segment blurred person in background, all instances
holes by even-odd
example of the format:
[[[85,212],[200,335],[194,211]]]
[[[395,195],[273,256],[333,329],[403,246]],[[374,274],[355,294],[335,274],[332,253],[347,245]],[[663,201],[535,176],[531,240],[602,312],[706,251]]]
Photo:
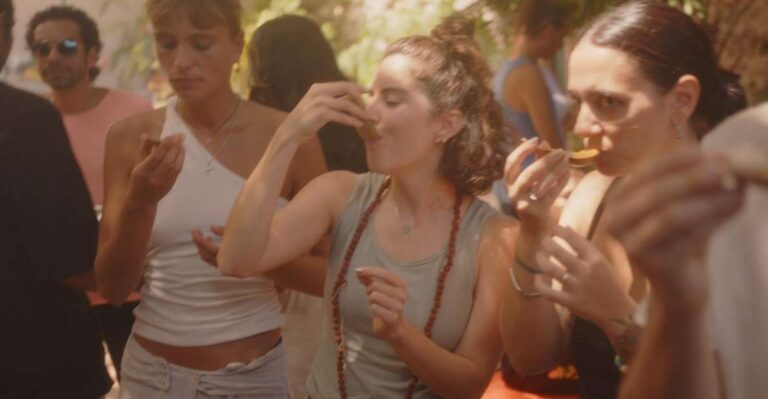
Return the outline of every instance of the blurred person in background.
[[[317,23],[305,17],[296,15],[284,15],[264,23],[254,33],[248,49],[252,83],[250,100],[287,112],[292,110],[314,83],[347,80],[339,69],[332,49]],[[279,294],[286,320],[283,330],[283,337],[286,343],[286,359],[293,396],[297,398],[307,398],[306,380],[317,349],[322,312],[322,299],[293,290],[286,290]],[[332,123],[321,128],[318,134],[329,170],[346,170],[358,173],[367,171],[364,143],[353,128],[342,124]]]
[[[543,62],[552,60],[556,53],[562,49],[563,41],[569,29],[568,10],[563,0],[522,0],[516,11],[515,25],[516,33],[510,40],[512,47],[507,58],[502,62],[491,83],[497,100],[501,105],[506,118],[525,139],[540,138],[542,143],[546,142],[552,148],[565,148],[566,144],[565,130],[563,124],[569,108],[569,103],[554,74]]]
[[[554,149],[565,148],[567,144],[565,125],[574,123],[567,121],[571,103],[561,88],[555,75],[547,64],[562,49],[563,41],[569,30],[568,11],[564,0],[521,0],[514,15],[515,34],[510,38],[511,49],[508,56],[498,68],[491,83],[497,102],[501,105],[506,121],[514,127],[518,137],[509,136],[507,144],[511,146],[520,138],[528,139],[539,138],[541,144]],[[495,197],[489,200],[508,215],[514,212],[503,184],[500,180],[494,186]],[[527,157],[523,166],[530,165],[535,158]],[[574,175],[574,184],[581,175]]]
[[[129,115],[153,109],[149,101],[135,94],[96,86],[94,82],[99,73],[98,62],[102,45],[96,22],[82,10],[69,6],[53,6],[35,14],[29,22],[26,35],[26,42],[32,53],[41,77],[51,90],[47,96],[61,114],[73,150],[88,187],[91,199],[99,214],[103,204],[104,158],[107,133],[113,123]],[[88,292],[102,334],[119,377],[122,354],[134,320],[132,312],[138,303],[138,295],[134,295],[124,304],[118,307],[111,306],[95,292]]]
[[[254,33],[248,49],[248,54],[251,67],[251,100],[289,113],[314,83],[348,80],[338,67],[333,49],[317,24],[308,18],[296,15],[284,15],[261,25]],[[364,143],[351,127],[336,123],[331,123],[319,130],[319,138],[329,170],[346,170],[358,173],[367,171]]]
[[[92,269],[96,246],[98,225],[86,184],[73,154],[61,118],[55,108],[43,99],[0,83],[0,221],[0,318],[3,324],[0,334],[0,398],[76,398],[93,399],[100,398],[110,390],[112,384],[104,363],[104,353],[97,326],[84,291],[96,289]],[[0,0],[0,69],[4,65],[11,47],[15,8],[10,0]]]

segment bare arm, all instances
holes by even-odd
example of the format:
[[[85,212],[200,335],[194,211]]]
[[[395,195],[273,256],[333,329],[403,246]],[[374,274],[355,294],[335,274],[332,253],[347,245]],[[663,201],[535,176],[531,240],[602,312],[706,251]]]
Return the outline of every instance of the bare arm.
[[[534,127],[540,138],[548,143],[553,148],[565,148],[565,144],[560,136],[558,128],[559,121],[556,120],[552,106],[551,95],[541,72],[536,65],[523,65],[514,72],[518,75],[512,79],[508,79],[505,89],[504,97],[519,96],[524,104],[524,109],[530,116]]]
[[[275,213],[275,206],[292,161],[300,145],[310,139],[322,126],[331,121],[358,126],[367,118],[363,110],[349,99],[340,98],[346,94],[358,96],[365,90],[361,87],[350,83],[315,84],[278,129],[259,163],[247,181],[231,212],[218,257],[219,269],[226,275],[244,277],[272,270],[308,252],[328,231],[332,225],[336,212],[342,207],[354,184],[354,176],[344,172],[326,174],[307,185],[286,207]]]
[[[621,387],[620,399],[643,399],[647,398],[670,399],[722,399],[717,370],[709,326],[706,319],[706,312],[702,311],[687,313],[669,312],[664,305],[652,301],[649,323],[641,339],[638,352]]]
[[[699,399],[714,399],[722,397],[707,318],[709,286],[705,257],[707,244],[713,231],[738,210],[743,199],[743,191],[724,182],[729,173],[727,164],[719,160],[702,156],[698,150],[686,150],[659,159],[638,170],[631,179],[626,181],[612,198],[613,209],[606,222],[610,233],[623,244],[631,260],[647,275],[653,289],[649,324],[642,336],[640,346],[621,390],[622,398]]]
[[[108,135],[105,162],[105,201],[100,229],[98,250],[95,265],[96,280],[100,294],[112,304],[121,304],[140,284],[144,269],[147,246],[155,215],[157,202],[170,190],[183,164],[182,136],[175,135],[165,138],[159,145],[152,144],[146,136],[140,136],[133,130],[142,127],[135,122],[124,121],[113,126]]]
[[[528,140],[513,151],[508,158],[505,170],[505,178],[510,198],[515,205],[522,221],[519,234],[507,244],[515,255],[504,265],[508,271],[504,278],[508,281],[514,272],[521,289],[530,295],[524,295],[510,286],[502,293],[501,318],[501,329],[505,350],[514,368],[524,374],[534,374],[553,368],[562,358],[567,342],[565,323],[566,318],[551,301],[539,295],[534,283],[536,275],[523,267],[514,259],[518,259],[527,265],[536,266],[535,257],[544,236],[548,235],[554,222],[551,218],[550,209],[557,196],[568,181],[568,171],[564,154],[560,152],[553,152],[531,165],[525,171],[520,172],[522,160],[535,151],[538,140]],[[529,198],[535,187],[540,187],[535,202]]]

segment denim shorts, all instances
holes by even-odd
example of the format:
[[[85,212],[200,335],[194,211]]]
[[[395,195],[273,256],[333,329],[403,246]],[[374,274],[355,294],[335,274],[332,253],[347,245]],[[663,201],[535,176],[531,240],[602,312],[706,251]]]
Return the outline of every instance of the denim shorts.
[[[120,399],[207,399],[211,398],[236,399],[291,399],[285,368],[284,355],[284,347],[282,342],[262,356],[248,363],[231,363],[220,370],[210,371],[197,370],[168,363],[165,359],[149,353],[131,336],[126,346],[122,361],[122,372],[120,390]]]

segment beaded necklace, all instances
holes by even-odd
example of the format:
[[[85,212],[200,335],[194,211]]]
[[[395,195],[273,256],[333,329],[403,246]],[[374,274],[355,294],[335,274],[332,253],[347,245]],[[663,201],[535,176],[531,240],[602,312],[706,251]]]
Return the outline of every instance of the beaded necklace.
[[[346,278],[352,258],[363,232],[368,224],[372,213],[381,202],[386,191],[390,185],[391,181],[388,177],[378,191],[375,198],[365,210],[355,231],[345,254],[341,268],[334,284],[332,301],[332,325],[337,346],[337,380],[339,392],[342,399],[346,399],[347,397],[344,369],[346,354],[340,310],[340,291],[346,284]],[[444,267],[438,278],[438,283],[432,307],[424,331],[427,338],[431,338],[436,317],[441,305],[441,301],[447,276],[453,265],[457,235],[460,225],[462,199],[457,190],[454,205],[452,224]],[[415,390],[418,378],[414,375],[409,384],[406,398],[411,399]]]

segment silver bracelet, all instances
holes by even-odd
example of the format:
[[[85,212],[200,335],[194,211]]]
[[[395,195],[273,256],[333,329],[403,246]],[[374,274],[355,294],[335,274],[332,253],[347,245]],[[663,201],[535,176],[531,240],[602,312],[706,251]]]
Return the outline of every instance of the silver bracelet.
[[[537,292],[527,292],[523,290],[516,278],[515,269],[514,264],[513,267],[509,269],[510,276],[515,290],[526,299],[531,299],[539,297],[544,294]]]

